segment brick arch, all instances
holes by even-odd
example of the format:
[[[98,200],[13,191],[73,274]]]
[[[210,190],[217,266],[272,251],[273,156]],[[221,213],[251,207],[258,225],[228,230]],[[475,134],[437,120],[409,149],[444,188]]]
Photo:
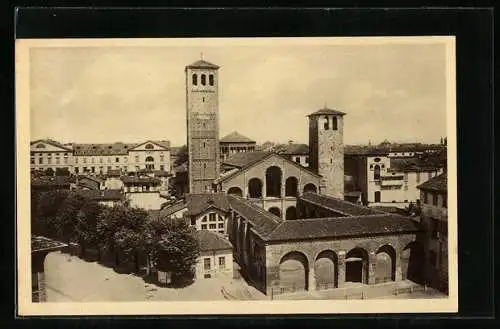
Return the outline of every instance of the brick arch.
[[[314,184],[312,183],[308,183],[304,185],[303,191],[304,193],[308,192],[312,192],[316,193],[318,192],[317,190],[317,186]]]
[[[252,198],[259,198],[263,196],[263,184],[261,179],[259,178],[254,177],[248,180],[248,189],[249,197]]]
[[[348,251],[345,256],[346,268],[346,281],[359,282],[367,284],[369,281],[368,277],[369,273],[369,252],[364,248],[360,246],[356,246]]]
[[[337,253],[332,250],[324,250],[319,252],[315,259],[314,268],[314,272],[316,280],[316,286],[317,290],[337,288],[338,286],[338,257]]]
[[[292,196],[294,197],[298,195],[298,179],[294,176],[290,176],[286,179],[285,186],[285,196]]]
[[[283,172],[281,168],[277,166],[272,166],[267,168],[265,173],[266,179],[266,190],[265,192],[267,197],[281,197],[281,189],[283,177]]]
[[[243,196],[243,192],[240,187],[234,186],[227,190],[227,194],[232,195],[237,195],[241,197]]]
[[[281,291],[288,292],[308,290],[309,262],[307,256],[303,253],[299,251],[291,251],[280,258],[279,269],[279,283]]]
[[[375,283],[380,283],[390,281],[395,281],[396,273],[396,261],[397,257],[395,248],[389,244],[384,244],[383,246],[379,247],[375,253],[376,257],[375,274]]]

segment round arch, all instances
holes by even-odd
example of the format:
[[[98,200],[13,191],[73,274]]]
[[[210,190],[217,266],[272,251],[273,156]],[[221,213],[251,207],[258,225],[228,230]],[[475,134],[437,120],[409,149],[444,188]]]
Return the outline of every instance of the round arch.
[[[304,193],[308,192],[312,192],[317,193],[317,188],[315,184],[309,183],[305,185],[303,191]]]
[[[252,198],[258,198],[262,197],[262,181],[258,178],[251,178],[248,183],[248,187],[249,197]]]
[[[421,243],[414,241],[406,246],[403,250],[401,254],[402,274],[403,279],[408,279],[417,283],[423,283],[423,269],[425,264],[424,249]]]
[[[368,253],[364,248],[356,247],[347,252],[346,257],[346,273],[345,282],[357,282],[367,284],[368,282]]]
[[[271,166],[273,167],[269,167],[266,171],[266,196],[269,197],[281,197],[282,175],[282,171],[279,167],[275,166]]]
[[[395,281],[396,265],[396,253],[395,249],[391,246],[386,244],[382,246],[377,250],[376,255],[375,279],[375,283],[381,283],[389,281]]]
[[[298,180],[296,177],[292,176],[286,179],[285,186],[285,196],[289,196],[296,197],[298,194]]]
[[[279,208],[277,207],[270,207],[268,211],[276,216],[281,218],[281,212]]]
[[[281,291],[290,292],[308,290],[308,272],[309,266],[307,258],[303,253],[297,251],[293,251],[288,253],[281,258],[279,268],[279,281]]]
[[[338,258],[336,253],[330,250],[325,250],[320,252],[316,258],[314,266],[317,290],[337,288],[338,286]]]
[[[286,209],[286,214],[285,216],[286,220],[293,220],[297,219],[297,212],[296,207],[292,206],[291,206]]]
[[[147,158],[146,156],[145,162],[154,162],[154,158],[152,156],[148,156]]]
[[[232,187],[228,189],[227,194],[232,195],[236,195],[240,197],[242,197],[243,194],[241,189],[238,187]]]

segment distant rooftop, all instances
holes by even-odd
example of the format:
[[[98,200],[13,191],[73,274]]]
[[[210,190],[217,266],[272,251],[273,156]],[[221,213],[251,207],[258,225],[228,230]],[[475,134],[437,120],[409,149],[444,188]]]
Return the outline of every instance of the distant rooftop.
[[[344,116],[346,113],[336,110],[325,107],[326,108],[320,109],[308,115],[309,116],[328,115]]]
[[[222,193],[200,193],[198,194],[186,194],[186,201],[188,209],[187,215],[197,215],[213,207],[219,209],[223,211],[229,211],[229,205],[226,194]]]
[[[440,174],[417,186],[420,189],[430,191],[446,192],[447,190],[447,172],[443,172],[445,173]]]
[[[234,131],[229,134],[225,136],[220,139],[220,143],[256,143],[255,141],[235,131]]]
[[[209,62],[202,59],[201,59],[185,67],[188,68],[202,68],[215,69],[219,69],[219,66]]]
[[[288,144],[278,151],[279,154],[290,155],[308,155],[309,153],[309,146],[306,144]]]
[[[196,237],[199,243],[200,251],[209,251],[224,250],[228,250],[228,251],[232,250],[232,246],[230,242],[226,238],[220,234],[207,230],[197,230],[196,233]]]

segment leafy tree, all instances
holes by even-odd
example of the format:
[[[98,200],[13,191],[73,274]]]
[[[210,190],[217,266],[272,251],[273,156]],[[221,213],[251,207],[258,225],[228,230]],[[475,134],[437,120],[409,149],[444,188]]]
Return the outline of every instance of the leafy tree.
[[[36,200],[35,218],[32,218],[32,228],[38,232],[37,234],[43,235],[52,238],[59,238],[59,220],[58,213],[63,206],[69,194],[69,191],[63,190],[55,190],[53,191],[42,192]]]
[[[55,173],[56,176],[70,176],[70,172],[68,168],[64,167],[66,168],[56,168]]]
[[[79,242],[83,254],[85,248],[92,247],[98,247],[99,243],[99,239],[97,229],[97,225],[98,219],[100,215],[103,210],[103,206],[101,206],[98,202],[94,201],[85,202],[78,212],[76,217],[75,230],[75,238]]]
[[[75,239],[75,220],[80,210],[87,201],[87,199],[80,195],[70,192],[60,208],[59,208],[56,216],[58,225],[58,236],[63,240],[67,242],[74,241]]]
[[[186,145],[182,145],[178,152],[177,158],[174,163],[174,166],[178,166],[188,161],[188,148]]]
[[[49,167],[50,168],[45,169],[44,174],[47,176],[54,176],[54,171],[53,169]]]
[[[178,283],[185,279],[191,279],[193,274],[192,270],[199,256],[199,246],[198,241],[195,236],[195,232],[184,219],[169,219],[162,222],[156,222],[150,226],[156,228],[152,235],[155,242],[153,257],[155,261],[157,269],[163,271],[172,273],[172,282]]]

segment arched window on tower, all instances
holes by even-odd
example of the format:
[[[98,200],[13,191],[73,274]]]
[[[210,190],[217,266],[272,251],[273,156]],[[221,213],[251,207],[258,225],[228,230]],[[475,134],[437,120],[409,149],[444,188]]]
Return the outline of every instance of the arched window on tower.
[[[197,85],[197,74],[193,74],[192,77],[192,83],[193,85]]]
[[[328,130],[329,126],[329,119],[326,115],[324,118],[324,130]]]
[[[214,76],[215,75],[211,74],[209,76],[209,85],[212,86],[214,85]]]
[[[207,75],[203,74],[201,76],[201,85],[205,86],[206,84],[206,76]]]
[[[338,130],[338,119],[335,115],[332,120],[332,130]]]

